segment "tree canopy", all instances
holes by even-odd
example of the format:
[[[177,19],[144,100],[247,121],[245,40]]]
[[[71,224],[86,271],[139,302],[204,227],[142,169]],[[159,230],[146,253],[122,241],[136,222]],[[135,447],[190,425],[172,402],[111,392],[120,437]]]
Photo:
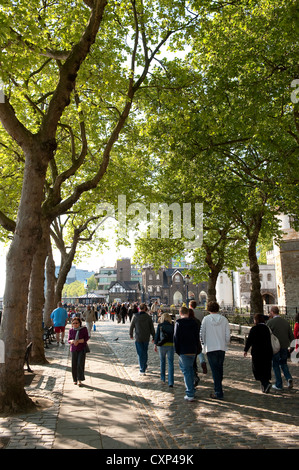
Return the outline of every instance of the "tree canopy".
[[[5,98],[0,104],[0,168],[0,209],[1,239],[10,238],[3,318],[0,335],[7,340],[6,361],[0,368],[0,409],[17,409],[30,403],[23,389],[23,358],[27,332],[34,332],[35,348],[42,342],[40,337],[44,267],[49,251],[51,225],[60,217],[69,217],[76,212],[76,224],[82,227],[93,213],[93,208],[104,201],[114,203],[120,194],[128,195],[128,202],[200,203],[204,205],[204,234],[202,248],[192,253],[198,264],[198,272],[206,274],[205,262],[210,273],[235,266],[247,250],[257,295],[259,286],[256,248],[262,237],[278,234],[275,217],[279,210],[298,216],[298,169],[299,116],[297,95],[293,85],[298,76],[298,13],[295,0],[190,1],[170,0],[159,1],[119,0],[113,3],[103,0],[63,1],[34,0],[30,3],[16,0],[2,2],[0,9],[0,74]],[[156,262],[171,253],[179,254],[184,238],[168,241],[156,239],[154,248],[143,245]],[[17,323],[18,334],[10,335]]]

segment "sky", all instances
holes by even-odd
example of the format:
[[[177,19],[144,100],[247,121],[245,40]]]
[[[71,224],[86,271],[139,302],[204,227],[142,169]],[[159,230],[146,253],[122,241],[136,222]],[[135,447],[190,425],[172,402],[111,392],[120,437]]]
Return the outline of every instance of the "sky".
[[[111,267],[115,265],[117,259],[124,257],[133,257],[133,250],[124,246],[119,252],[114,246],[113,239],[111,239],[111,244],[110,248],[101,253],[94,251],[90,256],[82,257],[81,261],[77,263],[72,263],[79,269],[84,269],[97,272],[100,267],[104,266]],[[6,257],[7,249],[2,245],[0,245],[0,298],[2,298],[4,293],[5,287]],[[60,260],[58,253],[56,253],[55,257],[55,264],[59,266]]]

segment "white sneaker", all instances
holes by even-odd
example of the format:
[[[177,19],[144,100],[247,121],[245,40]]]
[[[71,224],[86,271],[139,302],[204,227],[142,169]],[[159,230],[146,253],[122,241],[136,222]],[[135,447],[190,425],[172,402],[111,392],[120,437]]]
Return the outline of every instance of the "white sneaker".
[[[272,387],[273,389],[278,391],[282,391],[283,389],[276,386],[277,385],[272,385]]]
[[[185,397],[184,395],[184,399],[187,401],[194,401],[194,397],[190,397],[186,395]]]

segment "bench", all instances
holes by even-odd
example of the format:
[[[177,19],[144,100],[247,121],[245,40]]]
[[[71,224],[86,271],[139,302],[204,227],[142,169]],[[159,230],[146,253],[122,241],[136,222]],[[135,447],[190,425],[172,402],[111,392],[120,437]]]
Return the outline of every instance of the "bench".
[[[32,347],[33,342],[31,342],[27,345],[24,360],[24,364],[26,364],[28,372],[33,373],[33,372],[30,367],[29,362],[30,355]]]
[[[48,348],[48,344],[51,344],[55,339],[55,332],[53,326],[52,326],[48,328],[44,328],[43,337],[44,344],[45,348]]]
[[[229,324],[230,330],[230,337],[231,341],[234,340],[235,340],[239,341],[243,339],[243,337],[241,334],[241,325],[237,324],[233,324],[231,323]]]
[[[247,339],[250,331],[252,327],[243,325],[242,327],[241,325],[241,336],[242,334],[244,338],[244,342],[246,342]]]
[[[229,323],[230,329],[231,341],[234,340],[236,340],[240,342],[245,343],[249,334],[249,332],[251,328],[250,326],[235,324]]]

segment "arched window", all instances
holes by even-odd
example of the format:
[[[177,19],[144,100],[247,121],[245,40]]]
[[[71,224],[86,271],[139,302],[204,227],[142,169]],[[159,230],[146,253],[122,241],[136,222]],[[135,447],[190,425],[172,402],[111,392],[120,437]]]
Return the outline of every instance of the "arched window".
[[[176,291],[173,297],[173,303],[176,305],[181,304],[183,302],[183,298],[181,293],[178,291]]]

